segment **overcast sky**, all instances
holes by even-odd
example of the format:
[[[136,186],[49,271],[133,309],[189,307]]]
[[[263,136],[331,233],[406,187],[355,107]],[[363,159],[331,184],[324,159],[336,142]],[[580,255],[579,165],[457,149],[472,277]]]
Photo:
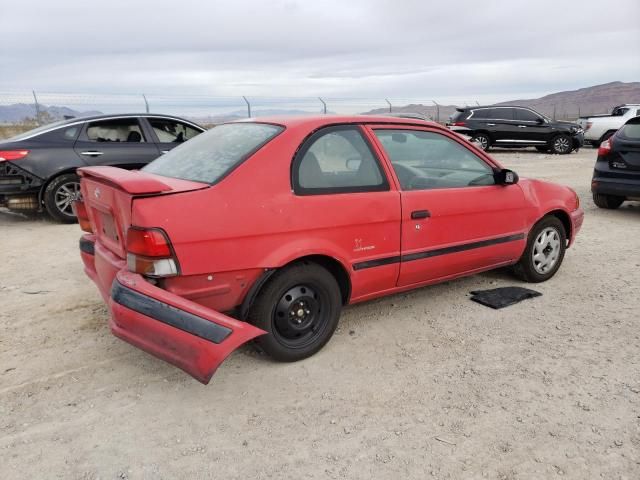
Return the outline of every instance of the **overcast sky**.
[[[126,93],[273,96],[377,97],[437,99],[442,102],[468,100],[494,101],[530,97],[617,80],[640,81],[640,0],[505,1],[343,0],[330,1],[264,0],[183,0],[168,2],[145,0],[72,1],[66,0],[0,0],[0,91],[29,90],[82,93]]]

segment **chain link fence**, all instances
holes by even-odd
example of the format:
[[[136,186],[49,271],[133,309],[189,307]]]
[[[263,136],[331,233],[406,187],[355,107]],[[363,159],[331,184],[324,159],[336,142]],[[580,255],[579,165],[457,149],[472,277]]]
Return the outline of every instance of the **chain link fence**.
[[[0,136],[8,136],[7,132],[20,131],[67,118],[97,114],[136,113],[144,112],[175,115],[186,118],[206,126],[225,121],[241,118],[273,115],[391,113],[418,113],[434,121],[444,123],[455,111],[455,107],[478,105],[477,101],[466,99],[444,102],[437,99],[415,98],[376,98],[292,97],[228,96],[137,94],[95,94],[56,93],[36,91],[0,92],[0,127],[6,131],[0,131]],[[598,106],[574,104],[530,104],[529,106],[552,118],[562,120],[574,120],[581,116],[608,113],[615,105],[602,105]]]

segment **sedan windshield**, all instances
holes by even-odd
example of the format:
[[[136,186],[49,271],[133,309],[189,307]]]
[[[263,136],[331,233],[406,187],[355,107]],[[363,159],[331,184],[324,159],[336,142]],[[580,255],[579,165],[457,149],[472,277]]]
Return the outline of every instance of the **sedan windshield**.
[[[163,176],[212,184],[216,183],[243,161],[281,132],[284,128],[276,125],[245,122],[220,125],[202,134],[175,148],[142,169],[147,172]]]

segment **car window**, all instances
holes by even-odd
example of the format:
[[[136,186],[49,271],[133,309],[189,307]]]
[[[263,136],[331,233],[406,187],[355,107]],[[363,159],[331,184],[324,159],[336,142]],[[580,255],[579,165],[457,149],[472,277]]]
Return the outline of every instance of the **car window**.
[[[516,120],[532,122],[537,122],[540,117],[531,111],[526,109],[514,109],[515,111],[516,116]]]
[[[419,190],[489,185],[494,185],[493,169],[484,161],[458,142],[439,133],[413,130],[397,130],[379,129],[374,132],[382,144],[392,164],[403,190]]]
[[[387,190],[388,184],[371,149],[357,126],[340,126],[326,128],[317,133],[307,140],[298,153],[294,162],[294,192],[301,194],[342,193]]]
[[[181,143],[190,139],[202,132],[182,122],[169,119],[151,118],[147,118],[153,129],[160,143]]]
[[[87,127],[86,133],[87,137],[90,141],[101,142],[114,142],[137,143],[146,141],[137,119],[133,118],[127,118],[125,119],[118,119],[90,122]]]
[[[486,119],[491,118],[490,113],[491,113],[490,109],[482,108],[484,109],[478,109],[474,110],[474,113],[473,118],[482,119]]]
[[[144,167],[144,171],[164,176],[212,184],[220,180],[246,159],[271,140],[285,128],[275,125],[250,122],[242,122],[219,125],[185,143],[178,146]]]
[[[611,116],[623,116],[629,109],[630,108],[624,107],[618,107],[613,110]]]
[[[463,120],[467,117],[468,113],[467,111],[461,111],[457,110],[450,118],[450,122],[452,123]]]
[[[634,119],[623,126],[620,130],[619,134],[616,135],[617,138],[619,136],[628,139],[636,140],[640,140],[640,120]]]
[[[491,119],[508,120],[514,120],[514,109],[512,108],[500,107],[502,108],[495,108],[491,109]]]

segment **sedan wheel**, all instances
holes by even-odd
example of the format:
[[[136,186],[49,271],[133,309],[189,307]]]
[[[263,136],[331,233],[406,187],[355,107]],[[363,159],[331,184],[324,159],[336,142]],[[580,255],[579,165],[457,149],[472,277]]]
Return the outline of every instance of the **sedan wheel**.
[[[551,271],[557,262],[560,254],[560,234],[554,227],[547,227],[539,233],[534,242],[532,252],[533,267],[538,273],[543,275]]]
[[[567,235],[564,225],[557,217],[549,215],[540,220],[530,231],[526,247],[518,263],[514,265],[513,272],[522,280],[535,283],[545,281],[553,277],[559,268],[564,258],[567,240]]]
[[[46,188],[44,195],[44,202],[47,210],[51,217],[60,222],[65,223],[73,223],[77,220],[72,208],[73,201],[77,200],[81,198],[80,185],[78,176],[74,174],[65,174],[53,179]]]
[[[275,359],[282,361],[296,361],[308,357],[316,352],[328,342],[336,328],[342,304],[340,289],[333,275],[320,265],[313,263],[297,263],[279,271],[274,275],[260,292],[249,312],[249,321],[268,333],[257,338],[256,343],[267,353]]]
[[[482,150],[486,151],[489,149],[490,145],[490,138],[485,134],[478,134],[473,137],[471,141],[477,144]]]

